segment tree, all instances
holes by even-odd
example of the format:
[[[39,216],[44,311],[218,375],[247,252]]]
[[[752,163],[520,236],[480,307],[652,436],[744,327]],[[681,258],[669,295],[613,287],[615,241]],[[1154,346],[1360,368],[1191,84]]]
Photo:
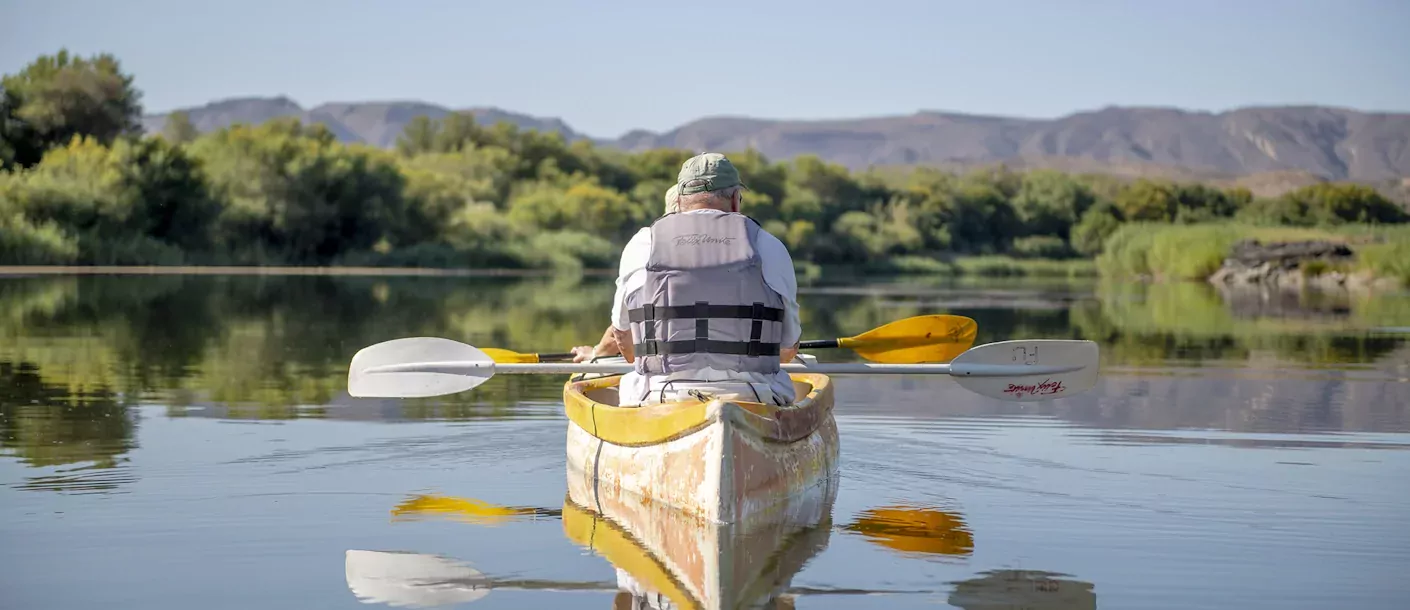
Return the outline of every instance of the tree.
[[[1083,215],[1080,221],[1072,228],[1070,242],[1073,249],[1080,254],[1088,256],[1094,256],[1102,251],[1104,244],[1108,237],[1118,229],[1123,221],[1120,210],[1113,205],[1106,203],[1100,203],[1088,209]]]
[[[1072,226],[1095,201],[1095,196],[1085,186],[1064,174],[1049,170],[1040,170],[1027,173],[1022,177],[1021,184],[1012,202],[1026,235],[1049,235],[1067,239]]]
[[[404,192],[405,180],[392,153],[363,147],[342,145],[323,125],[303,125],[295,119],[279,119],[257,127],[239,125],[214,132],[194,142],[193,152],[202,162],[215,192],[225,201],[226,208],[220,219],[220,231],[228,246],[238,258],[274,255],[287,262],[327,264],[349,253],[369,250],[405,221]]]
[[[29,220],[41,226],[51,226],[78,239],[78,262],[128,264],[154,263],[181,259],[180,251],[201,251],[208,245],[210,228],[219,212],[218,203],[209,196],[201,169],[181,148],[158,138],[119,140],[107,148],[92,137],[78,137],[67,146],[50,150],[39,164],[12,179],[5,197]]]
[[[1347,223],[1400,223],[1410,221],[1410,217],[1400,208],[1371,187],[1355,184],[1322,183],[1304,187],[1275,198],[1259,199],[1241,210],[1239,216],[1245,220],[1273,224],[1302,226],[1333,225]]]
[[[17,95],[13,90],[0,86],[0,171],[13,169],[17,167],[27,167],[37,163],[42,156],[43,151],[39,146],[30,126],[16,116],[20,102]]]
[[[1134,221],[1150,221],[1167,222],[1173,220],[1178,212],[1179,202],[1175,188],[1169,183],[1141,179],[1119,193],[1116,199],[1116,204],[1126,219]]]
[[[209,193],[204,175],[198,163],[176,144],[154,139],[120,141],[114,145],[109,162],[120,177],[121,196],[127,199],[122,205],[132,212],[127,226],[155,239],[192,251],[208,249],[213,225],[220,212],[220,206]]]
[[[1283,197],[1305,210],[1309,220],[1316,224],[1369,223],[1398,223],[1407,221],[1405,212],[1374,189],[1368,186],[1356,184],[1319,183],[1298,189]]]
[[[452,112],[441,119],[432,139],[432,149],[437,152],[453,152],[477,145],[487,143],[473,115],[467,112]],[[414,135],[420,137],[419,133]]]
[[[552,183],[539,182],[527,184],[510,201],[510,216],[513,220],[551,231],[573,230],[621,241],[649,220],[652,214],[641,206],[634,203],[618,191],[604,187],[594,179],[585,179],[563,187]]]
[[[440,125],[424,115],[417,115],[406,126],[396,142],[396,150],[404,156],[412,156],[425,153],[436,152],[435,144]]]
[[[997,254],[1007,250],[1010,242],[1018,233],[1021,225],[1013,208],[997,187],[984,181],[977,181],[966,178],[954,193],[946,225],[951,247],[962,252],[986,254]]]
[[[191,122],[188,113],[184,111],[176,111],[169,114],[162,131],[162,136],[174,144],[184,144],[192,141],[200,134]]]
[[[25,126],[21,129],[6,127],[8,141],[16,130],[23,139],[5,146],[16,151],[11,154],[19,165],[27,167],[40,161],[36,154],[55,146],[65,145],[75,136],[90,136],[106,146],[121,136],[140,134],[140,94],[133,86],[133,78],[121,72],[119,63],[112,55],[102,54],[87,58],[73,56],[65,49],[53,56],[43,55],[16,74],[5,76],[0,82],[6,93],[10,116],[8,122],[17,120]]]

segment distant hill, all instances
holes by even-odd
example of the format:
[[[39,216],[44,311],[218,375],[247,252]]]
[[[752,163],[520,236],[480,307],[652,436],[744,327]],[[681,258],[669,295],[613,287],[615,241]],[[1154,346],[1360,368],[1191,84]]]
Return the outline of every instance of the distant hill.
[[[296,117],[307,123],[317,122],[326,125],[341,141],[365,143],[380,147],[392,147],[408,123],[418,115],[438,119],[453,111],[441,106],[413,101],[330,103],[305,110],[287,97],[270,98],[237,98],[218,101],[198,107],[184,109],[197,129],[204,132],[239,123],[259,124],[275,118]],[[558,119],[534,117],[493,108],[468,108],[461,111],[472,113],[479,122],[490,124],[506,121],[525,129],[560,132],[570,141],[586,139]],[[144,115],[142,122],[144,130],[150,133],[159,132],[165,125],[168,114]]]
[[[1330,107],[1252,107],[1214,114],[1163,108],[1110,107],[1048,120],[999,117],[923,111],[909,115],[841,120],[778,120],[732,117],[703,118],[661,134],[637,129],[616,139],[597,139],[597,143],[630,151],[666,147],[694,150],[740,150],[751,147],[778,161],[809,153],[854,169],[872,166],[913,165],[965,166],[997,163],[1108,173],[1122,175],[1201,176],[1229,180],[1270,173],[1278,184],[1324,180],[1349,180],[1389,184],[1410,176],[1410,113],[1369,113]],[[406,124],[418,114],[438,118],[451,110],[422,102],[333,103],[306,110],[285,97],[231,99],[188,110],[196,127],[203,131],[240,121],[257,122],[287,115],[324,123],[344,140],[391,147]],[[486,124],[504,120],[525,128],[559,132],[570,140],[587,139],[559,119],[534,117],[492,108],[466,109]],[[144,118],[148,131],[160,130],[165,114]]]

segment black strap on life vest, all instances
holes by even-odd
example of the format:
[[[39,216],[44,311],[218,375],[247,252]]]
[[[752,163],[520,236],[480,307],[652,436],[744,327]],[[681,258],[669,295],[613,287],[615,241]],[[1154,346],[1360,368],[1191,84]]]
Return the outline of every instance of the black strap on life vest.
[[[641,342],[634,344],[636,353],[644,356],[698,353],[714,353],[752,356],[778,356],[780,352],[780,343],[760,342],[763,321],[782,322],[784,310],[780,308],[766,307],[761,301],[748,306],[711,305],[705,302],[698,302],[692,305],[669,306],[657,307],[651,303],[628,311],[629,321],[633,323],[644,323],[644,336]],[[722,341],[709,339],[709,318],[747,319],[752,320],[750,341]],[[696,319],[696,337],[692,340],[660,341],[655,338],[656,322],[674,319]]]
[[[717,318],[767,320],[779,322],[783,320],[784,310],[780,308],[766,307],[761,303],[757,303],[752,306],[742,305],[735,306],[727,305],[705,305],[704,315],[700,315],[700,304],[658,307],[649,304],[628,311],[629,321],[634,323],[659,320]]]

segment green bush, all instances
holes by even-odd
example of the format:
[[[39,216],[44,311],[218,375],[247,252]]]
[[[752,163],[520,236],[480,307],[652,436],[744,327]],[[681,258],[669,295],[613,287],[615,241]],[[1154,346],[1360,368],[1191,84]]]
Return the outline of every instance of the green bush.
[[[1069,258],[1073,253],[1066,241],[1059,237],[1048,235],[1040,235],[1020,238],[1016,239],[1012,246],[1012,254],[1018,258],[1037,258],[1060,259]]]
[[[1053,277],[1068,278],[1091,277],[1097,274],[1092,262],[1085,260],[1049,260],[1039,259],[1031,260],[1019,259],[1003,256],[982,256],[956,258],[955,265],[961,275],[993,277]]]
[[[78,245],[75,239],[65,233],[52,222],[37,224],[32,223],[19,214],[0,208],[0,264],[15,265],[62,265],[74,263],[78,257]],[[0,197],[5,196],[5,187],[0,183]]]
[[[1400,281],[1402,285],[1410,287],[1410,227],[1399,227],[1382,232],[1380,242],[1359,245],[1355,247],[1358,271],[1367,272],[1378,278],[1392,278]]]
[[[1114,205],[1106,204],[1101,204],[1088,209],[1071,231],[1071,246],[1076,252],[1086,256],[1094,256],[1101,253],[1105,242],[1122,224],[1121,212]]]
[[[1409,220],[1405,211],[1372,188],[1365,185],[1337,183],[1320,183],[1301,188],[1276,198],[1257,200],[1240,212],[1239,218],[1252,223],[1311,227],[1363,223],[1403,223]]]

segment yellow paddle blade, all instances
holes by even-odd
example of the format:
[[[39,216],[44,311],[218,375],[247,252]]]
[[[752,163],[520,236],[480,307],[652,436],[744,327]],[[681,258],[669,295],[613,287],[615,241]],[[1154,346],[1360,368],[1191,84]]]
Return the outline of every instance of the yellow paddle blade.
[[[535,508],[523,507],[509,507],[487,503],[476,499],[426,495],[416,495],[402,502],[392,510],[393,516],[399,520],[412,520],[431,515],[437,515],[468,522],[489,525],[505,523],[516,517],[538,515],[541,511]]]
[[[912,317],[892,322],[856,336],[837,340],[840,347],[851,349],[863,357],[874,362],[890,364],[925,363],[941,363],[948,362],[972,347],[977,331],[977,323],[968,317],[942,314]]]
[[[539,363],[539,358],[537,354],[528,354],[511,351],[506,349],[492,348],[480,348],[480,350],[490,357],[497,363],[521,363],[530,364]]]
[[[972,534],[960,516],[933,508],[917,508],[901,506],[891,506],[868,510],[855,522],[843,528],[861,534],[871,542],[891,549],[905,552],[960,556],[972,554],[974,544]]]

